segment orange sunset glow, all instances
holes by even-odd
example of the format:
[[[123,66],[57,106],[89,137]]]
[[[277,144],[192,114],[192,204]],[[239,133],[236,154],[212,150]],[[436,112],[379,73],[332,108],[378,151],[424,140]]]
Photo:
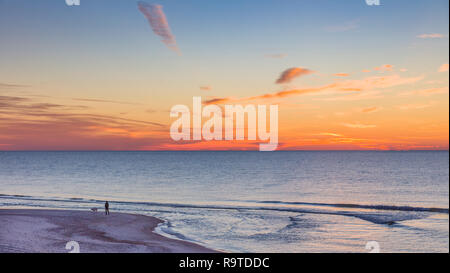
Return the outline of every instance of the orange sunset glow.
[[[128,18],[131,31],[126,31],[117,23],[105,17],[106,31],[101,17],[83,22],[82,32],[76,25],[85,15],[82,9],[97,9],[86,4],[78,9],[61,6],[58,11],[50,14],[43,7],[37,7],[35,16],[48,17],[48,21],[33,27],[33,20],[1,17],[19,23],[10,28],[1,27],[2,44],[0,50],[0,150],[255,150],[261,141],[173,141],[168,133],[174,118],[169,117],[170,107],[180,104],[192,107],[192,96],[202,96],[203,106],[214,104],[223,107],[227,104],[279,105],[279,150],[447,150],[449,145],[449,104],[448,25],[439,24],[446,17],[430,17],[426,14],[411,24],[399,24],[389,17],[395,31],[380,29],[369,13],[375,11],[380,19],[388,15],[389,4],[374,10],[367,7],[357,19],[328,18],[324,20],[311,16],[310,29],[304,30],[284,20],[269,22],[283,34],[296,33],[297,37],[273,41],[280,34],[268,27],[264,36],[261,18],[252,17],[253,24],[235,33],[211,18],[211,26],[205,32],[212,38],[202,43],[200,33],[189,32],[184,23],[194,30],[201,22],[189,20],[170,7],[156,10],[156,17],[140,6],[123,12],[120,18]],[[64,31],[58,28],[57,24],[66,24]],[[309,36],[311,40],[299,39],[302,35]],[[298,13],[306,15],[308,11],[301,9]],[[215,36],[220,29],[224,36]],[[236,14],[236,22],[243,18]],[[108,12],[122,13],[115,9]],[[369,36],[374,42],[368,44]]]

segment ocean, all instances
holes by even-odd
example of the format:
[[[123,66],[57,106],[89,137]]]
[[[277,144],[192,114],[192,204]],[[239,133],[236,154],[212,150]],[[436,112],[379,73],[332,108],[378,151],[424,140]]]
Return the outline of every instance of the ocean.
[[[449,151],[288,151],[266,152],[232,151],[161,151],[128,152],[0,152],[0,208],[50,208],[87,210],[97,206],[101,211],[105,200],[109,200],[111,213],[122,212],[146,214],[166,220],[158,227],[157,232],[169,237],[196,242],[210,248],[227,252],[368,252],[366,244],[375,240],[380,252],[449,252]]]

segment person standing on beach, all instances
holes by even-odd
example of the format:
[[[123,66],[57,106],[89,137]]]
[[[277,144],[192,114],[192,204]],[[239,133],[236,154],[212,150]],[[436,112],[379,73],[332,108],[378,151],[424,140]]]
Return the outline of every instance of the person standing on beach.
[[[107,200],[105,203],[105,215],[109,215],[109,204]]]

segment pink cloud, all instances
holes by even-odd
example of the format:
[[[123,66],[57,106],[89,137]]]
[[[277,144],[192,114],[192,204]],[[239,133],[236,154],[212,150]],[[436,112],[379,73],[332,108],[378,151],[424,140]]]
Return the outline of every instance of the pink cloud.
[[[168,22],[164,13],[161,5],[154,4],[150,4],[140,1],[138,4],[138,9],[141,11],[148,21],[154,33],[160,37],[165,45],[170,49],[180,54],[181,54],[180,50],[179,50],[176,42],[175,37],[171,32]]]
[[[444,38],[445,36],[445,35],[437,33],[431,33],[427,34],[422,34],[417,36],[417,38],[426,39],[427,39]]]

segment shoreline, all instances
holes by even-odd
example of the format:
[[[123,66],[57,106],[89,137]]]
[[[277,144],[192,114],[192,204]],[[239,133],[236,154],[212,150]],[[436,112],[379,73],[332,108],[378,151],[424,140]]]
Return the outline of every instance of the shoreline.
[[[77,210],[18,209],[6,209],[0,208],[0,253],[16,252],[35,253],[66,253],[71,250],[66,248],[66,244],[70,241],[76,241],[79,245],[81,253],[211,253],[220,252],[194,243],[166,237],[155,232],[155,228],[164,221],[155,217],[143,215],[114,212],[107,216],[101,211],[96,212]]]

